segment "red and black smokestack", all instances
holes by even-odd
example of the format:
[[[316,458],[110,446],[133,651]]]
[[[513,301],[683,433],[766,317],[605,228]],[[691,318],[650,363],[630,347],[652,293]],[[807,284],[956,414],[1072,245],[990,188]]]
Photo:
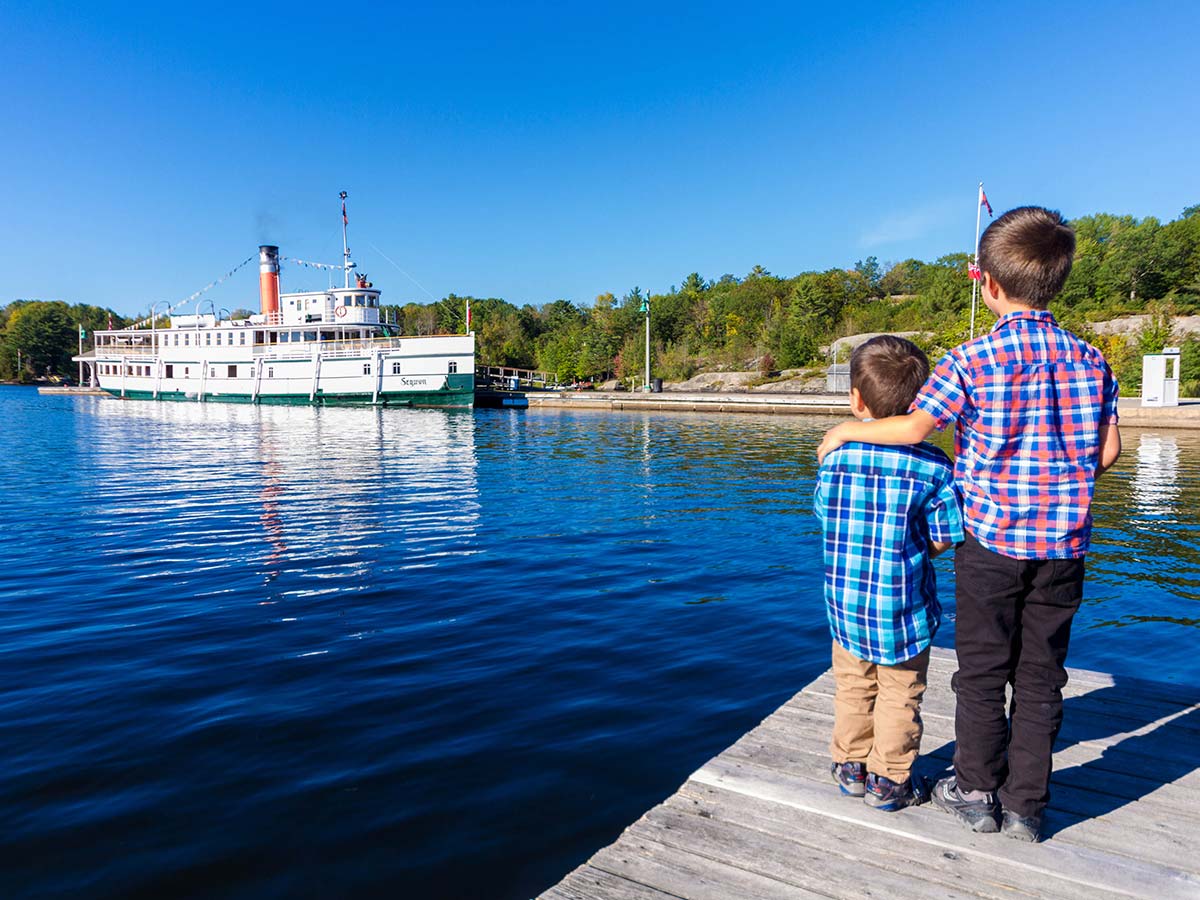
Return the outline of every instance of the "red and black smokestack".
[[[261,311],[264,314],[278,313],[280,293],[279,284],[279,247],[271,245],[263,245],[259,247],[260,255],[260,289]]]

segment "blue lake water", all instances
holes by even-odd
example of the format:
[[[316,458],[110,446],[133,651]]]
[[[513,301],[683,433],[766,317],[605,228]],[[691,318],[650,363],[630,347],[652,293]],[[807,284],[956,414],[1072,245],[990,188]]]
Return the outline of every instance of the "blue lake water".
[[[39,397],[32,389],[0,387],[0,822],[0,896],[530,897],[558,880],[829,665],[819,546],[810,507],[816,441],[832,420],[687,414],[266,408]],[[1200,438],[1188,432],[1127,432],[1125,456],[1099,486],[1086,603],[1077,620],[1069,664],[1127,675],[1200,682],[1200,553]],[[952,562],[937,561],[946,607],[953,612]],[[937,642],[952,643],[952,620]]]

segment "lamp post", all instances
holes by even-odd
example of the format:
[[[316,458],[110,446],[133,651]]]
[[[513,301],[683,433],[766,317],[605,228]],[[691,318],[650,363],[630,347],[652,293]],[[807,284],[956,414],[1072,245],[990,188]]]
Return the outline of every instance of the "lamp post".
[[[82,357],[83,351],[83,342],[86,336],[86,332],[82,323],[78,323],[78,356]],[[81,357],[79,363],[79,368],[77,386],[83,387],[83,378],[84,364]]]
[[[648,292],[641,305],[640,310],[645,313],[645,375],[644,392],[650,392],[651,387],[650,346],[650,304]]]

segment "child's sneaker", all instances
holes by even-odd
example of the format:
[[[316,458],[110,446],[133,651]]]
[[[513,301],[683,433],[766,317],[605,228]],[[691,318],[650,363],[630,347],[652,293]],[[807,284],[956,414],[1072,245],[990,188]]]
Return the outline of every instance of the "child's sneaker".
[[[1038,842],[1041,837],[1041,830],[1042,820],[1040,816],[1022,817],[1008,810],[1004,810],[1001,828],[1002,833],[1017,840],[1032,842]]]
[[[953,775],[937,781],[932,792],[932,800],[935,805],[952,814],[973,831],[981,833],[995,833],[999,830],[998,819],[1000,808],[993,793],[975,792],[981,795],[979,799],[965,797],[960,790]]]
[[[866,768],[864,763],[858,762],[851,762],[839,763],[833,762],[830,769],[834,780],[839,786],[843,794],[860,798],[864,796],[866,780]]]
[[[921,804],[926,798],[923,782],[919,777],[911,777],[900,783],[895,782],[888,778],[870,773],[866,780],[864,801],[867,805],[885,812],[897,811],[906,807]]]

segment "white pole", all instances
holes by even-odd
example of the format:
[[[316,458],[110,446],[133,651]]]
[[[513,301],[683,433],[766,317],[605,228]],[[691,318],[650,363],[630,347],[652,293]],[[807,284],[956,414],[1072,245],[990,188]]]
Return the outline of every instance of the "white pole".
[[[350,257],[347,242],[347,219],[345,206],[348,195],[346,191],[342,191],[339,195],[342,202],[343,235],[344,275],[344,288],[349,288],[349,268]]]
[[[78,355],[82,358],[83,350],[83,328],[82,323],[79,323],[77,327],[78,335]],[[77,385],[81,387],[83,386],[83,362],[80,358],[79,367],[79,373]]]
[[[977,212],[976,235],[973,263],[978,268],[978,260],[980,236],[981,213],[983,189],[982,180],[979,184],[979,192],[977,196]],[[978,279],[972,278],[972,287],[971,311],[970,320],[970,336],[973,340],[975,334],[975,330],[977,299],[977,294],[979,283]]]
[[[644,300],[646,312],[645,325],[646,325],[645,340],[645,392],[650,392],[650,380],[651,376],[650,357],[650,305],[648,291]]]

